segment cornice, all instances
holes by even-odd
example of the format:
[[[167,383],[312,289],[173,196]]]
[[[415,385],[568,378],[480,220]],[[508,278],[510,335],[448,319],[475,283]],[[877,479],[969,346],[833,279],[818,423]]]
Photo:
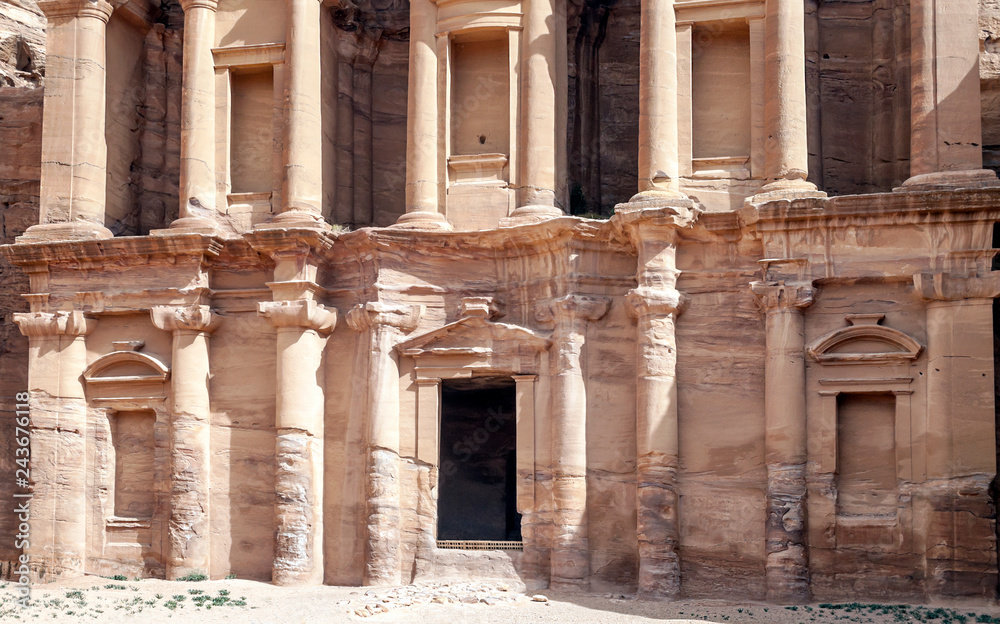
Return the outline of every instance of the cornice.
[[[50,242],[46,241],[22,243],[0,246],[0,254],[11,263],[20,266],[62,263],[79,263],[83,261],[108,260],[116,258],[132,256],[195,256],[216,257],[223,248],[221,239],[203,234],[182,234],[184,235],[120,237],[96,240]]]
[[[759,231],[777,231],[807,229],[823,226],[838,228],[856,227],[860,219],[870,225],[898,225],[960,222],[973,220],[1000,221],[1000,188],[939,190],[916,192],[898,192],[774,201],[763,204],[755,210],[744,208],[739,215],[749,224],[755,224]]]

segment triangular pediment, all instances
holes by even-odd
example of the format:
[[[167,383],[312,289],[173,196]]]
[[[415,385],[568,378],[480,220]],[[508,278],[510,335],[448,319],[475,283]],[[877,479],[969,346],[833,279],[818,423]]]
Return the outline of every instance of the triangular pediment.
[[[440,355],[481,354],[486,355],[497,351],[514,348],[521,349],[526,347],[537,352],[545,351],[549,348],[551,341],[525,328],[519,326],[492,322],[482,317],[468,317],[402,342],[396,348],[400,353],[414,357],[436,354]]]

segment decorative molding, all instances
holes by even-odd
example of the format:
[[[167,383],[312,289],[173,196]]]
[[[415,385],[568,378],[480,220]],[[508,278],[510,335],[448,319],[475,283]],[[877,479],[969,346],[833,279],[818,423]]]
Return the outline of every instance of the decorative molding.
[[[39,0],[38,7],[50,21],[61,18],[87,17],[101,19],[106,25],[115,7],[105,0]]]
[[[364,304],[359,304],[349,311],[346,317],[347,323],[354,331],[362,332],[380,325],[390,326],[405,332],[413,331],[417,326],[423,311],[423,305],[392,305],[379,302],[369,302]]]
[[[303,299],[294,301],[284,301],[262,302],[258,303],[258,315],[266,319],[276,328],[294,327],[311,330],[323,335],[328,335],[334,330],[338,319],[337,310],[318,304],[315,300]]]
[[[914,274],[913,281],[916,292],[924,301],[958,301],[968,299],[991,299],[1000,298],[1000,276],[974,277],[956,276],[941,272],[933,273]]]
[[[760,306],[767,312],[779,310],[801,310],[812,305],[816,291],[810,283],[758,282],[752,282],[750,287]]]
[[[602,296],[590,295],[571,294],[539,305],[536,311],[536,318],[540,323],[557,325],[568,322],[581,321],[598,321],[610,310],[610,298]]]
[[[192,305],[190,306],[155,306],[150,310],[153,324],[159,329],[166,331],[187,331],[211,333],[217,328],[221,318],[212,312],[208,305]]]
[[[151,380],[166,381],[170,375],[170,370],[167,365],[151,355],[130,351],[114,351],[99,358],[89,365],[82,376],[89,383],[103,384],[125,382],[137,380],[147,381]],[[149,374],[108,375],[107,373],[116,367],[125,366],[136,364],[149,370]]]
[[[248,67],[256,67],[280,64],[284,62],[285,43],[270,43],[253,45],[213,48],[212,52],[216,69],[228,69]]]
[[[469,316],[453,323],[412,338],[397,345],[396,349],[402,354],[413,357],[425,355],[491,355],[494,351],[494,347],[508,341],[512,344],[529,346],[536,352],[546,351],[551,345],[551,341],[525,328],[519,326],[492,322],[483,317]],[[464,336],[472,336],[467,345],[438,347],[433,346],[450,338],[449,342],[462,342]],[[483,333],[488,333],[488,339],[484,339]]]
[[[818,339],[807,348],[807,353],[817,362],[830,365],[857,364],[875,364],[918,359],[923,347],[917,341],[902,332],[879,324],[884,318],[884,314],[855,314],[845,316],[850,326],[830,333]],[[853,352],[842,350],[855,342],[878,343],[888,348],[878,352]]]
[[[88,335],[96,328],[96,319],[86,317],[82,311],[60,311],[52,313],[41,312],[15,313],[13,319],[23,335],[31,338],[50,337],[62,335],[75,337]]]

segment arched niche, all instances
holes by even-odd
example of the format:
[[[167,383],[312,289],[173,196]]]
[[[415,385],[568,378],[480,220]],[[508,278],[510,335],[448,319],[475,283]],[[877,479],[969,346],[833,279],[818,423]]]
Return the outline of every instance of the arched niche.
[[[110,401],[127,400],[143,404],[151,401],[163,402],[168,394],[166,386],[170,376],[170,371],[167,365],[153,356],[135,351],[119,350],[100,357],[85,370],[84,377],[88,399],[95,403],[106,404]]]
[[[808,447],[810,546],[832,550],[910,553],[915,547],[912,538],[912,503],[905,484],[922,482],[925,477],[926,451],[922,445],[921,423],[913,406],[918,360],[924,348],[919,342],[901,331],[881,325],[885,314],[847,314],[847,326],[821,336],[807,347],[807,355],[816,363],[810,367],[811,386],[819,395],[818,411],[809,415]]]
[[[163,555],[160,549],[165,524],[163,491],[153,485],[168,479],[169,459],[168,432],[170,419],[167,409],[170,367],[155,356],[138,352],[144,346],[141,341],[114,342],[115,351],[100,356],[88,366],[83,375],[87,399],[94,413],[92,438],[97,496],[93,504],[95,514],[103,520],[104,529],[100,554],[96,558],[96,571],[104,575],[123,573],[132,576],[162,577],[165,571],[162,565]]]

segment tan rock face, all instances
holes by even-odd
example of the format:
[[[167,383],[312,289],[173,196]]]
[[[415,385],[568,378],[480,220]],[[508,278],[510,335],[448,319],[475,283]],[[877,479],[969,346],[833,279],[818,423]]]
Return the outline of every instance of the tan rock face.
[[[961,0],[949,14],[939,2],[816,3],[785,0],[725,4],[666,0],[568,6],[544,0],[329,4],[312,1],[189,0],[164,4],[63,0],[43,3],[49,58],[43,107],[40,87],[0,90],[0,209],[5,227],[0,297],[3,393],[29,392],[32,472],[31,567],[38,580],[89,573],[163,577],[234,575],[284,585],[445,583],[469,577],[506,586],[625,593],[656,599],[726,596],[789,604],[816,599],[995,599],[997,589],[994,301],[1000,294],[992,256],[1000,198],[993,175],[981,170],[977,78],[984,84],[983,135],[993,133],[992,5]],[[0,62],[20,81],[38,80],[38,12],[26,3],[5,3],[0,18],[29,56],[0,41]],[[14,482],[0,478],[0,534],[12,534]],[[0,470],[15,471],[13,444],[0,453]],[[20,551],[0,543],[5,574]],[[565,210],[603,212],[608,221],[566,216]],[[974,52],[976,6],[985,54]],[[13,440],[10,411],[0,428]]]

